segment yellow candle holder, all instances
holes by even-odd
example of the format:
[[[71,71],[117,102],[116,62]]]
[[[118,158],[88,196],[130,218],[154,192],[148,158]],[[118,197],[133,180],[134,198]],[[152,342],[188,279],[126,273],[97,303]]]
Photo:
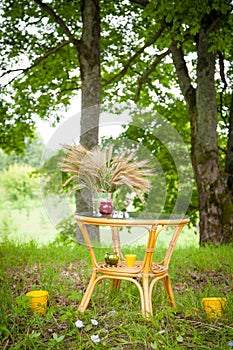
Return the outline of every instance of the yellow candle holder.
[[[136,259],[136,255],[134,254],[127,254],[125,255],[126,261],[126,265],[129,267],[133,267],[135,263]]]
[[[27,292],[26,295],[29,299],[29,308],[35,313],[41,313],[46,314],[46,310],[48,298],[48,292],[44,290],[38,290],[34,291]]]
[[[202,301],[203,305],[208,318],[222,317],[222,312],[225,307],[226,303],[226,298],[212,297],[208,297],[210,298],[203,298]]]

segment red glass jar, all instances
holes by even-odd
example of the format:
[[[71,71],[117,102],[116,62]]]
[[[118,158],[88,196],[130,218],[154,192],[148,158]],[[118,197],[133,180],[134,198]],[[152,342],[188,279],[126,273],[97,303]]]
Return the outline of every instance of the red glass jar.
[[[99,211],[101,215],[105,215],[107,216],[112,214],[114,208],[112,202],[110,201],[101,201],[99,207]]]

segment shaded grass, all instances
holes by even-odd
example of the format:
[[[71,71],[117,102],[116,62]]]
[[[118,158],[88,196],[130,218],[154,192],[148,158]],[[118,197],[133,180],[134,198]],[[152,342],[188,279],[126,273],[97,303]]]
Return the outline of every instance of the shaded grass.
[[[9,349],[135,349],[229,349],[228,342],[233,341],[233,289],[232,285],[233,277],[232,245],[206,248],[190,247],[176,249],[172,258],[170,271],[177,307],[173,309],[169,307],[160,282],[156,287],[153,294],[153,305],[154,315],[149,320],[145,320],[140,314],[140,302],[137,288],[126,281],[122,282],[120,291],[109,292],[109,280],[104,280],[96,288],[88,309],[83,313],[77,312],[77,307],[81,300],[91,274],[89,254],[86,248],[71,242],[66,244],[58,240],[45,246],[39,246],[33,241],[26,243],[16,243],[5,240],[0,247],[0,266],[1,272],[0,309],[1,316],[0,327],[0,349]],[[28,308],[26,292],[33,289],[46,289],[49,293],[49,303],[46,316],[32,314]],[[202,298],[208,296],[223,296],[227,298],[227,306],[222,318],[207,319],[201,303]],[[94,343],[91,339],[91,335],[99,335],[101,343]],[[133,249],[139,257],[143,252],[144,248],[138,247]],[[79,318],[85,326],[79,329],[74,325]],[[98,254],[101,258],[104,254],[103,249],[99,249]],[[91,319],[97,320],[99,325],[92,325]],[[161,256],[164,248],[160,247]]]

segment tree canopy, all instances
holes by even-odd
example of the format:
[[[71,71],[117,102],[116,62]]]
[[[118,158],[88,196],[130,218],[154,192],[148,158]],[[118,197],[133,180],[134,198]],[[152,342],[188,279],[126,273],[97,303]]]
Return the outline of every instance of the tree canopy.
[[[232,111],[232,49],[233,39],[231,30],[233,18],[231,1],[212,1],[192,2],[188,0],[183,2],[139,1],[144,10],[131,30],[134,34],[133,40],[129,43],[130,36],[124,37],[120,47],[120,53],[114,63],[118,68],[118,72],[106,78],[112,89],[120,86],[122,98],[126,100],[133,99],[144,106],[149,105],[156,109],[158,105],[166,110],[174,99],[174,87],[178,87],[183,97],[179,97],[185,102],[190,131],[191,154],[198,193],[198,205],[200,217],[201,244],[211,241],[216,243],[231,241],[233,237],[232,194],[232,120],[233,116]],[[175,121],[180,133],[183,127],[178,121],[179,117],[170,108],[170,118]],[[181,123],[185,120],[180,118]]]
[[[49,1],[33,0],[21,0],[16,3],[3,0],[1,14],[3,22],[3,33],[0,43],[2,51],[2,77],[5,82],[2,87],[0,146],[7,151],[13,149],[19,152],[23,149],[24,136],[32,137],[36,115],[43,119],[57,120],[62,116],[61,108],[68,106],[71,99],[84,81],[85,106],[90,106],[90,101],[99,101],[98,72],[96,78],[97,85],[93,84],[93,73],[101,60],[102,102],[133,101],[144,107],[148,107],[166,115],[176,127],[179,132],[189,144],[197,187],[200,218],[201,244],[209,241],[224,242],[232,240],[233,234],[232,200],[233,186],[233,121],[232,66],[233,39],[232,30],[233,21],[232,4],[230,0],[175,1],[171,2],[148,0],[125,1],[107,4],[103,1],[85,0],[80,1],[56,0]],[[101,58],[99,50],[98,22],[94,23],[93,14],[101,16]],[[97,43],[88,52],[86,44],[90,38]],[[88,115],[84,115],[83,124],[88,123]],[[140,139],[146,142],[146,134]],[[85,75],[87,69],[89,74]]]
[[[35,127],[35,121],[36,117],[56,123],[61,118],[65,107],[69,106],[71,97],[80,89],[80,77],[76,51],[73,44],[74,40],[79,40],[81,35],[80,3],[75,1],[71,7],[69,1],[57,1],[49,6],[51,16],[47,15],[42,7],[37,4],[41,1],[23,1],[16,2],[3,1],[1,15],[3,21],[2,34],[0,44],[2,54],[1,69],[2,73],[1,126],[1,147],[7,151],[14,150],[18,152],[22,151],[24,137],[32,138]],[[58,14],[66,22],[59,25]],[[71,38],[71,31],[76,35]],[[44,2],[42,6],[48,6]]]
[[[4,169],[8,169],[9,167],[15,163],[20,164],[26,164],[31,166],[34,168],[39,168],[41,165],[41,161],[43,153],[45,146],[40,136],[36,135],[36,139],[35,139],[31,142],[30,143],[27,139],[26,142],[26,148],[23,155],[15,155],[17,154],[6,155],[4,152],[0,150],[0,172]]]

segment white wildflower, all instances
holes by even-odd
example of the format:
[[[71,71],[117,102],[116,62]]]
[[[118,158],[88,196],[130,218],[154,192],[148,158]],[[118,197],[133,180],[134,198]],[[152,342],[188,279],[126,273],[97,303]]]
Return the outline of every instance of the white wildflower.
[[[93,325],[97,326],[98,325],[98,321],[94,320],[96,319],[92,319],[90,320],[92,324]]]
[[[115,310],[111,310],[111,312],[110,310],[108,314],[110,315],[108,316],[113,316],[117,313],[116,312]]]
[[[85,326],[84,325],[82,321],[81,320],[77,320],[75,323],[75,324],[77,328],[81,328]]]
[[[91,339],[94,343],[99,343],[100,341],[99,335],[93,335],[92,334]]]

